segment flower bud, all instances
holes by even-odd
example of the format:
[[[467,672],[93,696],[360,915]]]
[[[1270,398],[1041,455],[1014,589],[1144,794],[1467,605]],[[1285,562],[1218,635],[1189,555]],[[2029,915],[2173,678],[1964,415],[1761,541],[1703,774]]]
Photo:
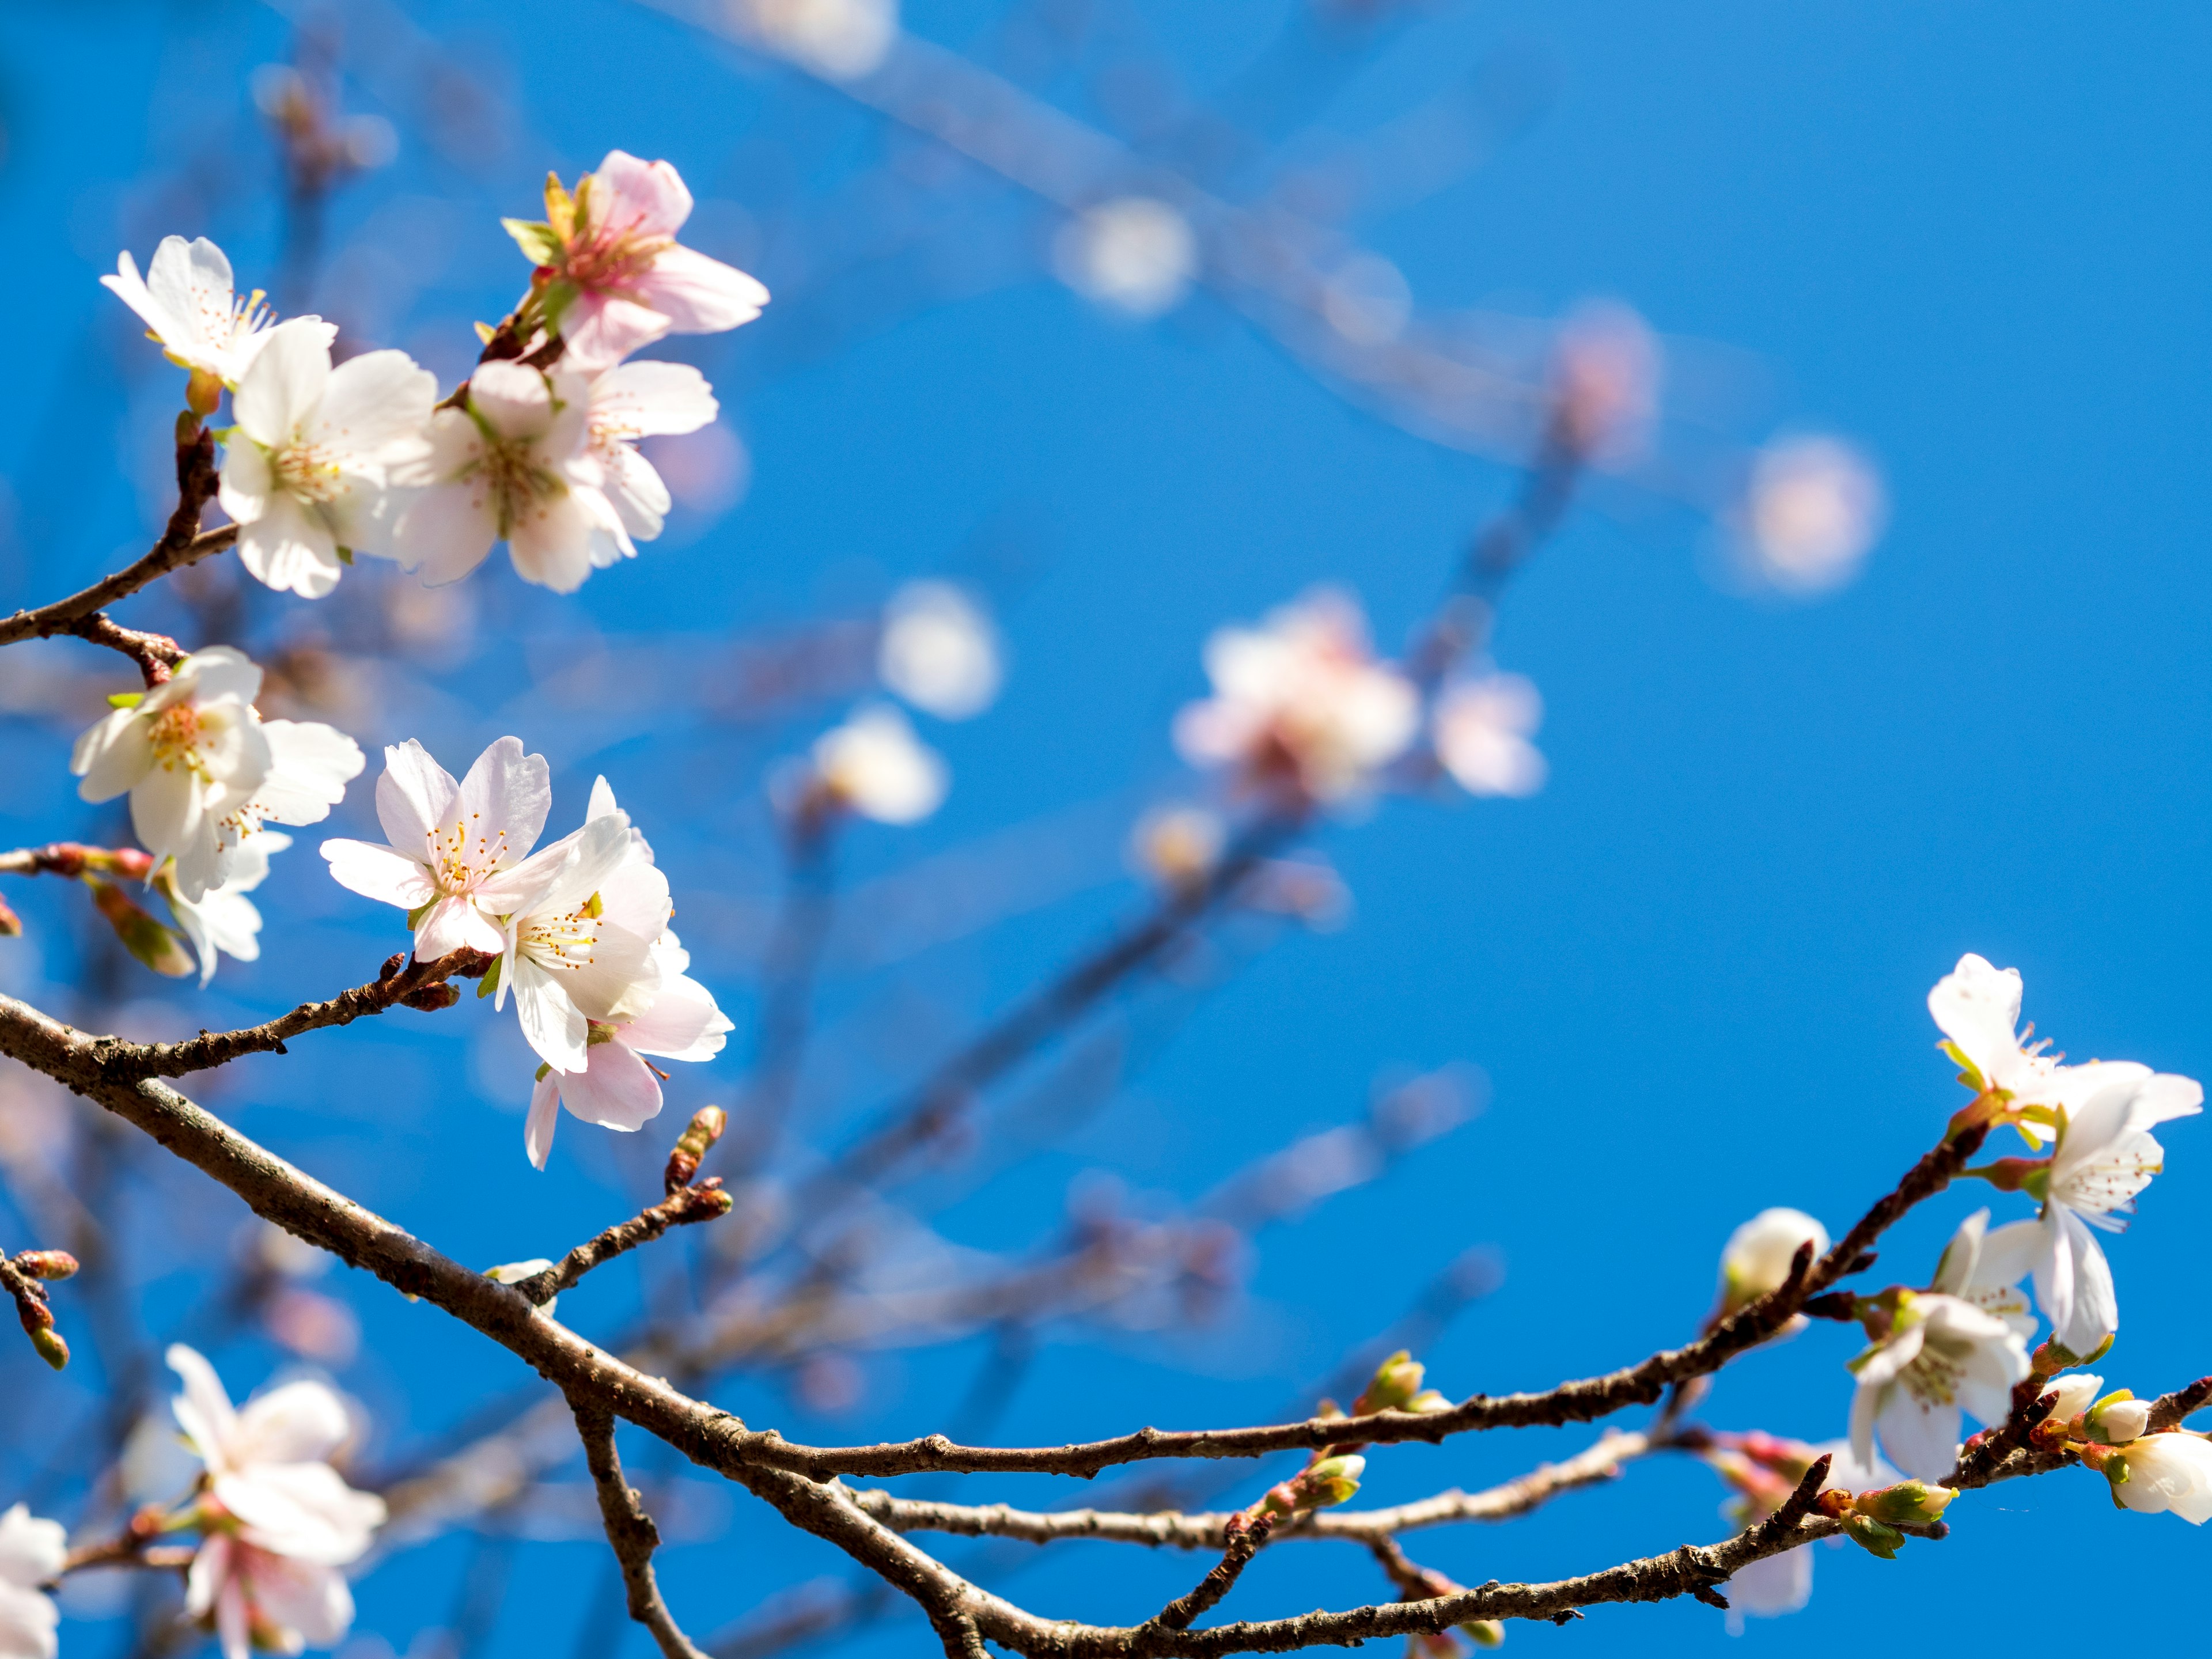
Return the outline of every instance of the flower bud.
[[[708,1105],[696,1112],[672,1150],[665,1171],[665,1190],[672,1194],[690,1183],[702,1160],[726,1128],[726,1114],[720,1106]]]
[[[1856,1513],[1893,1527],[1909,1525],[1924,1526],[1935,1522],[1958,1493],[1949,1487],[1935,1486],[1916,1480],[1858,1493],[1852,1503]]]
[[[1482,1620],[1466,1622],[1458,1627],[1477,1648],[1493,1649],[1502,1645],[1505,1637],[1504,1625],[1500,1620]]]
[[[185,977],[196,971],[193,959],[175,932],[158,922],[112,882],[88,874],[82,878],[91,890],[94,907],[111,925],[128,951],[143,965],[167,977]]]
[[[1412,1358],[1408,1351],[1399,1350],[1382,1362],[1364,1390],[1353,1403],[1352,1414],[1360,1415],[1380,1411],[1407,1409],[1420,1390],[1425,1367]]]
[[[1845,1535],[1870,1553],[1884,1559],[1892,1559],[1905,1541],[1905,1534],[1887,1524],[1867,1516],[1853,1512],[1844,1516],[1842,1523]]]
[[[1796,1253],[1807,1241],[1812,1243],[1816,1257],[1827,1250],[1831,1241],[1818,1220],[1796,1209],[1779,1207],[1766,1210],[1737,1228],[1728,1241],[1722,1260],[1721,1313],[1728,1314],[1779,1288],[1787,1279]]]
[[[2084,1413],[2099,1396],[2102,1389],[2102,1378],[2093,1374],[2076,1372],[2053,1378],[2044,1391],[2045,1395],[2057,1396],[2056,1402],[2042,1420],[2061,1424],[2067,1423]]]
[[[22,1252],[11,1259],[13,1265],[27,1276],[33,1279],[52,1281],[65,1280],[79,1272],[79,1263],[71,1254],[59,1249],[38,1249]]]
[[[189,422],[180,416],[178,425],[178,441],[180,445],[191,442],[197,435],[198,421],[214,414],[223,392],[222,380],[210,369],[194,368],[187,380],[186,400],[189,414],[196,418]]]
[[[1324,1508],[1345,1502],[1357,1492],[1366,1459],[1356,1454],[1326,1457],[1291,1479],[1273,1486],[1249,1513],[1282,1516],[1312,1509]]]
[[[2083,1425],[2088,1437],[2106,1444],[2124,1445],[2142,1437],[2148,1429],[2151,1404],[2134,1398],[2130,1391],[2123,1389],[2101,1398],[2084,1414]]]
[[[1404,1409],[1418,1414],[1431,1414],[1450,1410],[1454,1402],[1439,1389],[1422,1389],[1408,1401]]]
[[[56,1371],[63,1370],[70,1362],[70,1353],[68,1345],[57,1331],[47,1328],[30,1332],[31,1343],[36,1352]]]

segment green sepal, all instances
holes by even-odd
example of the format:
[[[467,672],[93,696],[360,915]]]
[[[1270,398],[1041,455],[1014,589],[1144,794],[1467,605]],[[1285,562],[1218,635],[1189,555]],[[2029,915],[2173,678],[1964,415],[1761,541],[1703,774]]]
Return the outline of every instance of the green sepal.
[[[355,556],[352,549],[343,545],[337,545],[334,549],[337,556],[343,564],[351,566],[355,562]]]
[[[142,692],[119,692],[109,694],[106,699],[111,708],[117,709],[126,709],[134,708],[143,702],[145,694]]]
[[[1855,1512],[1844,1515],[1842,1522],[1845,1535],[1870,1553],[1883,1559],[1893,1559],[1905,1540],[1905,1534],[1895,1528],[1882,1522]]]
[[[549,1074],[552,1069],[549,1062],[541,1062],[534,1075],[534,1082],[542,1082]]]
[[[501,222],[533,266],[547,266],[556,263],[562,250],[562,241],[551,225],[543,222],[531,222],[503,217]]]
[[[479,1000],[495,994],[500,983],[504,960],[504,956],[495,958],[490,967],[479,981],[477,995]]]
[[[406,921],[410,932],[418,927],[422,920],[439,901],[434,898],[407,912]]]

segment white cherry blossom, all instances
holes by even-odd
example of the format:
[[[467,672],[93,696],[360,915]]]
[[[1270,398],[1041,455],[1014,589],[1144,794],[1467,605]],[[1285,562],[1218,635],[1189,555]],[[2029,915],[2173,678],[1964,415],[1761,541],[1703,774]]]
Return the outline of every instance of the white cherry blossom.
[[[1929,1289],[1958,1298],[2002,1321],[2023,1339],[2033,1335],[2037,1326],[2026,1296],[2017,1286],[2032,1271],[2039,1249],[2034,1223],[2016,1224],[1989,1231],[1990,1210],[1984,1208],[1965,1218],[1947,1246]]]
[[[1000,644],[988,613],[957,586],[939,580],[916,580],[902,586],[886,606],[878,653],[878,675],[888,689],[923,711],[951,721],[968,719],[987,710],[997,696],[1002,678]]]
[[[2212,1518],[2212,1443],[2196,1434],[2178,1431],[2146,1436],[2126,1445],[2119,1461],[2126,1477],[2112,1485],[2114,1497],[2124,1508],[2143,1513],[2172,1512],[2197,1526]]]
[[[2002,1091],[2014,1105],[2077,1109],[2095,1091],[2119,1079],[2148,1077],[2148,1068],[2132,1062],[2092,1062],[2067,1067],[2045,1053],[2049,1040],[2031,1042],[2018,1029],[2024,989],[2018,969],[1996,969],[1984,958],[1970,951],[1931,991],[1928,999],[1931,1014],[1948,1041],[1945,1046],[1989,1088]],[[2047,1124],[2028,1120],[2019,1126],[2030,1137],[2048,1141],[2054,1132]]]
[[[899,36],[899,0],[738,0],[738,14],[769,49],[830,80],[842,82],[863,78],[882,65]]]
[[[676,436],[696,431],[714,421],[720,408],[704,376],[690,365],[658,362],[629,362],[604,371],[590,381],[586,447],[603,473],[603,492],[616,513],[618,526],[593,532],[592,562],[601,568],[636,552],[632,539],[650,540],[660,535],[672,499],[658,471],[636,447],[636,441],[646,436]]]
[[[506,540],[515,570],[526,580],[566,594],[580,586],[592,569],[594,538],[610,537],[620,546],[627,532],[602,487],[606,475],[587,446],[589,385],[584,375],[563,370],[550,374],[512,362],[494,362],[475,370],[463,406],[439,409],[430,422],[425,457],[394,469],[392,482],[411,493],[393,526],[392,556],[434,586],[469,574],[498,541]]]
[[[234,430],[227,441],[219,500],[240,527],[237,551],[247,569],[268,586],[312,599],[330,593],[340,579],[342,554],[388,552],[386,486],[390,468],[423,459],[436,391],[435,378],[397,349],[367,352],[332,368],[328,337],[318,324],[296,320],[276,326],[233,393]]]
[[[271,822],[299,828],[324,821],[365,765],[365,756],[354,738],[324,723],[276,720],[261,721],[260,729],[270,755],[270,769],[244,804],[221,817],[216,828],[218,872],[227,885],[246,866],[240,862],[264,835],[262,825]],[[289,845],[289,838],[279,837],[278,845]]]
[[[143,280],[129,251],[119,253],[117,272],[100,281],[137,313],[174,362],[213,376],[227,386],[237,386],[270,339],[274,319],[258,290],[241,300],[235,295],[231,265],[221,249],[205,237],[188,242],[173,234],[161,242]],[[313,317],[294,319],[318,336],[325,347],[336,336],[336,327]]]
[[[1753,573],[1776,588],[1804,595],[1823,592],[1849,583],[1884,527],[1887,510],[1884,485],[1872,464],[1853,447],[1831,437],[1815,435],[1782,439],[1762,450],[1753,461],[1738,516],[1737,533]]]
[[[1871,1461],[1876,1431],[1891,1460],[1909,1476],[1936,1482],[1950,1474],[1956,1462],[1962,1408],[1984,1424],[2002,1422],[2009,1408],[2009,1389],[2027,1374],[2030,1364],[2022,1336],[2008,1321],[1955,1296],[1900,1290],[1891,1329],[1849,1365],[1858,1379],[1850,1415],[1850,1443],[1860,1462]]]
[[[279,832],[264,830],[237,851],[229,860],[226,878],[219,885],[209,888],[197,902],[185,897],[166,869],[156,873],[154,884],[163,892],[177,927],[191,942],[199,959],[203,988],[213,979],[220,952],[243,962],[258,960],[263,919],[257,906],[246,896],[266,879],[270,855],[292,845],[292,838]]]
[[[812,750],[814,775],[821,787],[836,804],[880,823],[902,826],[926,818],[939,806],[949,787],[949,774],[943,758],[919,741],[903,714],[890,705],[876,705],[856,711],[845,723],[818,738]]]
[[[1203,659],[1216,695],[1181,709],[1173,726],[1176,747],[1193,763],[1235,766],[1248,781],[1289,786],[1311,799],[1327,802],[1349,797],[1369,787],[1376,770],[1404,752],[1419,729],[1419,702],[1413,685],[1393,667],[1373,660],[1363,615],[1349,596],[1325,588],[1271,613],[1258,629],[1231,627],[1217,630],[1207,641]]]
[[[2091,1230],[2124,1231],[2124,1215],[2163,1165],[2163,1149],[2150,1130],[2156,1124],[2202,1112],[2203,1089],[2195,1080],[2172,1074],[2151,1074],[2138,1066],[2102,1066],[2103,1086],[2066,1119],[2045,1178],[2045,1203],[2041,1220],[2015,1223],[1992,1234],[1990,1244],[2032,1249],[2036,1299],[2061,1346],[2086,1358],[2118,1328],[2117,1296],[2109,1265]]]
[[[220,1532],[205,1536],[194,1557],[186,1578],[185,1617],[212,1626],[225,1659],[250,1659],[256,1650],[291,1656],[308,1648],[331,1650],[344,1639],[355,1617],[355,1604],[343,1575],[335,1565],[259,1548],[242,1536]]]
[[[1452,778],[1472,795],[1525,797],[1540,790],[1548,771],[1544,757],[1528,740],[1540,722],[1543,703],[1533,684],[1517,674],[1495,673],[1453,684],[1439,694],[1431,717],[1432,738],[1437,759]]]
[[[336,880],[352,891],[408,910],[417,957],[428,961],[465,947],[498,956],[507,949],[507,936],[499,921],[541,885],[567,848],[562,845],[526,865],[550,808],[550,775],[543,756],[524,754],[520,738],[505,736],[488,747],[459,784],[414,740],[386,749],[386,767],[375,792],[378,816],[390,845],[334,837],[320,848]]]
[[[694,200],[674,166],[665,161],[648,161],[615,149],[569,195],[549,180],[545,222],[507,222],[507,228],[533,262],[550,273],[546,309],[563,342],[564,365],[590,374],[611,366],[665,334],[723,332],[756,319],[770,297],[763,286],[740,270],[678,244],[675,237],[691,214]]]
[[[529,861],[537,879],[515,901],[505,921],[495,1006],[514,994],[524,1034],[544,1060],[564,1073],[586,1070],[593,1023],[628,1022],[651,1008],[659,987],[659,965],[653,951],[673,909],[667,882],[625,815],[615,811],[590,819],[578,836]]]
[[[1067,222],[1056,236],[1054,249],[1055,269],[1064,282],[1086,298],[1141,320],[1164,314],[1180,304],[1201,270],[1201,252],[1197,234],[1188,218],[1173,204],[1152,197],[1127,196],[1097,204]]]
[[[234,647],[216,645],[191,653],[132,706],[116,709],[81,735],[72,754],[72,772],[82,780],[79,793],[87,801],[100,802],[129,793],[134,830],[155,859],[174,857],[178,884],[187,898],[196,900],[220,879],[218,830],[223,817],[244,807],[270,772],[272,750],[252,704],[263,679],[260,669]]]
[[[362,1555],[386,1512],[383,1498],[351,1489],[328,1461],[351,1437],[351,1425],[342,1400],[325,1384],[307,1379],[284,1384],[234,1409],[211,1364],[195,1350],[177,1343],[167,1351],[167,1362],[182,1377],[185,1391],[173,1401],[173,1411],[188,1443],[204,1465],[207,1487],[203,1504],[214,1506],[216,1527],[258,1550],[330,1566],[342,1565]]]
[[[56,1659],[58,1614],[53,1600],[39,1588],[59,1577],[66,1557],[66,1533],[59,1522],[33,1517],[20,1501],[0,1515],[0,1659]]]

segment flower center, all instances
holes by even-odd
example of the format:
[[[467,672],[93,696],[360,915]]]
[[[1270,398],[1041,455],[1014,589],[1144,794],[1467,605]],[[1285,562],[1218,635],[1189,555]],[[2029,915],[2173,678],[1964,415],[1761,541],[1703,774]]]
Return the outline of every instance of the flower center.
[[[672,237],[639,235],[633,228],[605,227],[569,246],[565,264],[565,275],[581,289],[603,292],[630,286],[648,271],[661,253],[674,245]]]
[[[477,829],[480,814],[471,814],[466,822],[456,822],[449,830],[431,834],[428,863],[441,890],[448,894],[465,894],[486,876],[502,866],[507,859],[507,832],[503,829],[489,837]]]
[[[336,452],[329,447],[295,441],[270,453],[270,465],[281,488],[299,499],[315,503],[327,503],[338,496],[344,488],[340,464]]]
[[[180,765],[204,779],[208,770],[199,750],[204,738],[210,735],[195,705],[184,702],[165,710],[152,721],[149,735],[156,765],[172,771]]]
[[[509,538],[516,523],[528,515],[542,501],[557,499],[568,493],[565,483],[538,462],[532,439],[504,439],[480,421],[479,428],[483,441],[479,452],[459,475],[477,477],[492,497],[495,508],[500,538]]]
[[[563,915],[532,917],[518,930],[518,948],[546,969],[575,970],[590,965],[594,957],[602,910],[599,895],[595,893],[582,904]]]

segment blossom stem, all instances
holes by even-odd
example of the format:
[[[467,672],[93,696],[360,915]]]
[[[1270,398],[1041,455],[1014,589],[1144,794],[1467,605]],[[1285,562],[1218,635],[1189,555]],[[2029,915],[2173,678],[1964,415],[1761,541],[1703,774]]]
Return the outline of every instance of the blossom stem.
[[[568,1253],[561,1262],[515,1283],[513,1288],[539,1307],[574,1285],[595,1267],[617,1256],[656,1239],[673,1227],[714,1220],[730,1212],[732,1196],[722,1188],[719,1178],[711,1178],[697,1186],[683,1188],[629,1220],[612,1226]]]

